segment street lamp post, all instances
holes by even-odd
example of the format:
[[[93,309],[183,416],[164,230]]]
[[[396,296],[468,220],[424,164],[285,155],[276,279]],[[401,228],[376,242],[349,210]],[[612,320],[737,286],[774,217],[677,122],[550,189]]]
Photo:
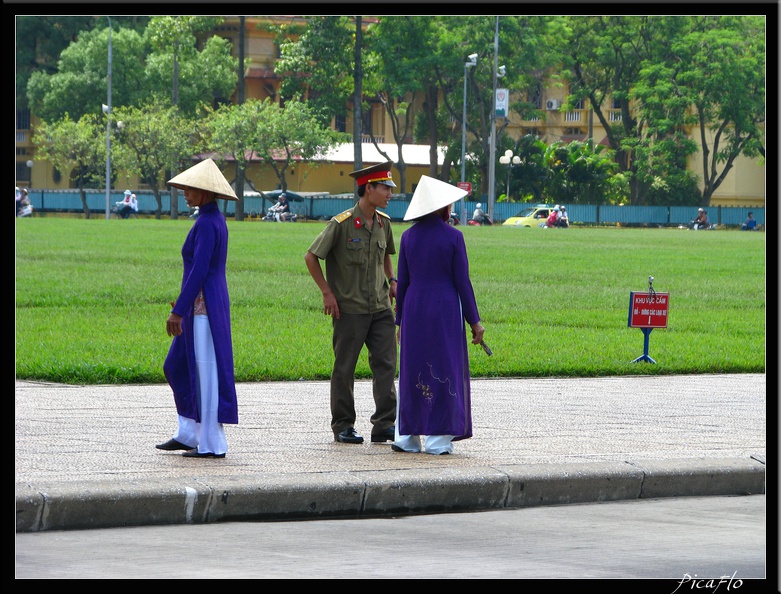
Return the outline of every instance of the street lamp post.
[[[111,88],[112,76],[112,31],[110,17],[107,17],[109,23],[108,40],[108,55],[107,78],[107,105],[103,106],[103,110],[107,115],[106,142],[106,171],[105,175],[106,179],[105,214],[106,220],[110,219],[110,175],[111,159],[110,155],[111,143],[110,135],[111,131],[111,104],[112,92]]]
[[[512,150],[508,149],[503,156],[498,159],[500,163],[508,166],[507,169],[507,174],[506,195],[509,199],[510,192],[509,194],[510,173],[512,168],[520,163],[520,156],[514,155]]]
[[[490,128],[490,154],[489,165],[488,206],[488,216],[492,221],[494,217],[495,187],[496,131],[496,100],[497,78],[505,74],[504,66],[500,68],[498,64],[499,21],[499,16],[496,16],[495,34],[494,43],[494,63],[492,80],[493,86],[489,120]]]
[[[466,137],[466,129],[467,89],[467,69],[476,66],[477,53],[473,53],[468,56],[468,60],[464,65],[464,81],[463,104],[462,129],[462,145],[461,168],[461,182],[465,182],[465,159]],[[462,222],[467,221],[466,203],[465,196],[461,201]]]

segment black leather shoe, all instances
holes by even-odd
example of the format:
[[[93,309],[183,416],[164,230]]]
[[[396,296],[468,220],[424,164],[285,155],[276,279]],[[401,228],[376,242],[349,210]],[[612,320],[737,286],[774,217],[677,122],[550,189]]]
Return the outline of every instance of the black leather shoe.
[[[371,442],[376,443],[380,443],[388,441],[395,441],[395,426],[392,426],[382,431],[378,431],[377,433],[372,433],[371,438]]]
[[[197,448],[193,448],[186,451],[181,455],[184,457],[209,458],[224,458],[226,454],[217,454],[209,452],[204,453],[200,453]]]
[[[170,440],[164,443],[155,446],[157,449],[169,451],[180,450],[189,450],[193,449],[192,446],[188,446],[174,439],[170,439]]]
[[[340,432],[335,434],[335,441],[343,443],[359,444],[363,443],[364,439],[361,435],[357,434],[353,427],[350,427]]]

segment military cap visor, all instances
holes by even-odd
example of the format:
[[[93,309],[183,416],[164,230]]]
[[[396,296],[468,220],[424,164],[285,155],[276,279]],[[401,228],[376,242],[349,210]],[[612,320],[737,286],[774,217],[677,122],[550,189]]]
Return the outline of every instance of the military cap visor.
[[[350,176],[354,178],[359,187],[368,183],[379,183],[391,187],[396,187],[396,185],[392,180],[391,168],[393,165],[392,161],[376,165],[352,172]]]

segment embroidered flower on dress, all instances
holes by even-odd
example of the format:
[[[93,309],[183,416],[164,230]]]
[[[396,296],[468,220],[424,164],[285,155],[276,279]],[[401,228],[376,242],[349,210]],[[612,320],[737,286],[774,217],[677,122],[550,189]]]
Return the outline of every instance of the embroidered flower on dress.
[[[420,389],[425,399],[430,401],[432,399],[432,395],[431,390],[429,385],[422,384],[420,380],[420,375],[418,382],[416,385],[417,388]]]
[[[424,398],[429,402],[431,402],[435,396],[430,385],[422,383],[419,374],[416,386],[421,392]],[[430,363],[426,363],[429,367],[431,377],[441,384],[447,384],[447,393],[452,396],[457,396],[456,392],[453,391],[451,387],[451,381],[448,377],[443,379],[436,376],[433,371],[433,367]]]

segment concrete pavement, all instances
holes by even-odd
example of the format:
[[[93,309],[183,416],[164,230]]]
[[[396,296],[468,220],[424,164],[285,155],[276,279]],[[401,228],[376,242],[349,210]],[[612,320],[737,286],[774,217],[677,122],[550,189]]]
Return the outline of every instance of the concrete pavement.
[[[588,378],[475,379],[472,383],[474,438],[455,443],[454,455],[444,456],[392,452],[390,445],[369,442],[372,402],[370,381],[356,381],[357,431],[367,439],[363,445],[336,444],[330,431],[327,381],[276,382],[237,384],[240,424],[226,427],[229,449],[225,459],[194,459],[153,448],[170,437],[176,427],[173,399],[169,386],[77,386],[15,381],[16,532],[28,532],[147,525],[202,524],[233,520],[319,519],[329,517],[365,517],[669,497],[765,494],[766,424],[766,378],[764,374],[647,376]]]

